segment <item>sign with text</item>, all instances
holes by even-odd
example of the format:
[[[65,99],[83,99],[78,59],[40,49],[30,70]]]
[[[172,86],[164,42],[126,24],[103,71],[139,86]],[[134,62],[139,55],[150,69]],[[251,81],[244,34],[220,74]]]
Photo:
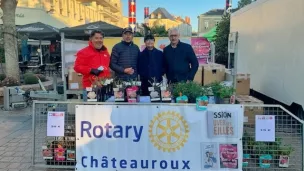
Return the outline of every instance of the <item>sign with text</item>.
[[[56,112],[50,111],[48,112],[47,123],[47,136],[64,136],[64,128],[65,124],[64,123],[65,113],[63,112]]]
[[[207,118],[206,111],[197,111],[194,106],[146,105],[136,105],[131,104],[127,105],[76,105],[76,158],[77,162],[76,167],[78,171],[84,171],[105,170],[109,171],[124,170],[133,170],[137,171],[146,170],[187,170],[224,169],[242,171],[242,144],[241,137],[237,137],[242,135],[243,115],[238,115],[239,119],[238,126],[234,134],[236,138],[223,137],[215,138],[209,138],[207,134]],[[239,106],[234,107],[239,109]]]
[[[256,124],[255,135],[256,141],[265,142],[275,142],[275,116],[271,115],[256,115],[255,121],[256,119]]]
[[[243,135],[239,135],[238,129],[240,129],[239,127],[239,123],[243,123],[243,116],[241,121],[239,115],[244,115],[244,107],[241,105],[220,105],[222,106],[215,105],[211,105],[209,106],[208,107],[208,137],[212,138],[221,137],[226,137],[235,138],[240,136],[241,137]]]
[[[200,37],[192,37],[191,40],[191,45],[198,59],[200,65],[201,64],[207,64],[208,61],[207,61],[210,55],[209,56],[210,48],[210,43],[206,38]]]

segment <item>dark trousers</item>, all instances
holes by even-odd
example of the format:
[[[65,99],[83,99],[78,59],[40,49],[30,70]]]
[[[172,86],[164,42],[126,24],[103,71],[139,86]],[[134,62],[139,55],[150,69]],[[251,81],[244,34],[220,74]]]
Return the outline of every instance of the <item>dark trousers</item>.
[[[141,78],[141,91],[142,91],[141,95],[144,96],[149,96],[150,94],[149,90],[147,89],[152,86],[149,82],[149,79],[143,78]]]

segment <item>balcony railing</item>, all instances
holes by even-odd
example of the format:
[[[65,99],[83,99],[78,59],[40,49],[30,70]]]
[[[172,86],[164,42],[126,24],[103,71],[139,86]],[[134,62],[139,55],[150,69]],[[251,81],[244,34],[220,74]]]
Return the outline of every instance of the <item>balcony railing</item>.
[[[111,21],[115,22],[119,21],[119,17],[110,11],[109,8],[104,8],[101,12],[104,16],[104,18],[110,18],[111,20]]]
[[[110,1],[111,0],[97,0],[102,4],[104,5],[102,6],[109,7],[110,7],[111,12],[115,12],[113,13],[118,12],[121,10],[118,4],[115,3]]]

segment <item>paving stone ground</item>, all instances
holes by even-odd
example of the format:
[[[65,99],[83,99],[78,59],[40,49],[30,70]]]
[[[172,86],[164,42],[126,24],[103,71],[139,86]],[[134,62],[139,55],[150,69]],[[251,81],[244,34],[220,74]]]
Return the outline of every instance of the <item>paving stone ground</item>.
[[[51,169],[47,169],[35,168],[31,167],[32,145],[31,142],[32,135],[31,134],[32,123],[31,108],[27,108],[27,109],[11,111],[6,111],[0,110],[0,171],[43,171]]]

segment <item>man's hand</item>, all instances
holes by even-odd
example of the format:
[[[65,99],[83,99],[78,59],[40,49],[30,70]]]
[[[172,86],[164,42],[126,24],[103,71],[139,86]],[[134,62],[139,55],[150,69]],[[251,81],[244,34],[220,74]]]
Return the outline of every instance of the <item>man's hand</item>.
[[[99,76],[99,74],[103,71],[96,69],[91,69],[90,73],[93,75],[98,76]]]
[[[132,68],[128,68],[124,69],[124,73],[131,75],[134,73],[134,69],[131,67]]]

